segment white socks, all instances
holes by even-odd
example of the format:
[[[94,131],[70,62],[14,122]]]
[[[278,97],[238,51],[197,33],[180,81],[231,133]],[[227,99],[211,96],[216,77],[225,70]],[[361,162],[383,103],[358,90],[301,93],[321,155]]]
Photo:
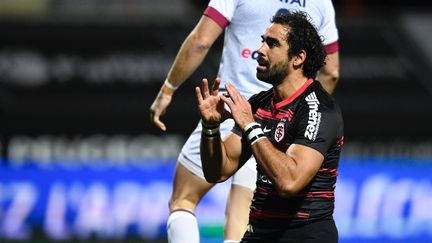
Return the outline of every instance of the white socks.
[[[199,235],[199,230],[197,221],[195,215],[191,212],[184,210],[179,210],[171,213],[168,218],[167,223],[167,227],[168,243],[199,243],[200,238]]]

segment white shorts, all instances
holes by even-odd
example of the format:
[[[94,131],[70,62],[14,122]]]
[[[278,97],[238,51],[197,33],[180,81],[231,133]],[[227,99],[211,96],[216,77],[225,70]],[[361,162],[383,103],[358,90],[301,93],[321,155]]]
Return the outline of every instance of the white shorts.
[[[201,161],[200,154],[200,143],[202,126],[200,121],[197,126],[188,139],[184,145],[178,158],[179,163],[180,163],[191,172],[196,175],[205,180],[204,174],[203,174]],[[256,162],[253,156],[232,176],[232,184],[239,185],[250,189],[254,192],[256,185],[256,179],[257,175],[256,166]],[[232,119],[228,119],[220,125],[221,136],[222,138],[228,134],[229,134],[234,125],[234,121]]]

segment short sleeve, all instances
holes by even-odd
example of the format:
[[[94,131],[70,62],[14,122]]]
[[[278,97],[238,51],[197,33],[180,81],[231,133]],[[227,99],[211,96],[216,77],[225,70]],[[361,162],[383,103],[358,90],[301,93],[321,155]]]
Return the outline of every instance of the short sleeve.
[[[204,12],[204,14],[214,20],[217,24],[223,28],[225,28],[230,22],[234,15],[237,3],[238,0],[211,0],[208,5],[208,6]]]
[[[334,103],[323,102],[319,100],[314,91],[305,97],[305,102],[301,108],[296,119],[294,144],[301,144],[312,148],[318,151],[325,156],[330,148],[337,140],[342,124],[340,115],[337,108]]]
[[[318,29],[319,34],[323,37],[323,43],[326,47],[327,46],[331,44],[337,43],[339,38],[336,24],[335,13],[334,7],[331,1],[332,0],[322,0],[321,4],[323,4],[323,7],[321,9],[322,21]]]

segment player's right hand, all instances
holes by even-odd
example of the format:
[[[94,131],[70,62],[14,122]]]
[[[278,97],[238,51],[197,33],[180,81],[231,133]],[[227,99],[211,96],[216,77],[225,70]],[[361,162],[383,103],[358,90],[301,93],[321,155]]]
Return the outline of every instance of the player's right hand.
[[[167,108],[171,102],[172,98],[172,94],[170,95],[165,93],[161,90],[158,94],[151,106],[150,109],[150,119],[154,125],[163,131],[166,131],[166,127],[164,123],[160,120],[160,117],[165,114]]]
[[[229,107],[231,111],[231,114],[236,123],[242,130],[248,123],[255,122],[251,108],[251,106],[247,98],[244,97],[232,84],[228,82],[225,86],[229,94],[229,98],[225,96],[221,96],[221,98]]]

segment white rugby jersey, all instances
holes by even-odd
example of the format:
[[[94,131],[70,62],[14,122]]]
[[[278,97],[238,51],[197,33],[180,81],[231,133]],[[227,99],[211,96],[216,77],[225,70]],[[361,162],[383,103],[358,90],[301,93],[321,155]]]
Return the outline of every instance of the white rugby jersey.
[[[225,30],[224,42],[224,46],[218,75],[221,79],[221,89],[224,89],[225,82],[231,82],[247,98],[260,91],[270,89],[271,85],[261,81],[256,78],[257,56],[256,50],[261,46],[261,37],[270,23],[271,18],[279,11],[305,11],[309,16],[312,22],[316,27],[320,36],[322,36],[327,53],[332,53],[338,50],[338,33],[335,21],[335,12],[331,0],[211,0],[204,14],[212,19]]]

